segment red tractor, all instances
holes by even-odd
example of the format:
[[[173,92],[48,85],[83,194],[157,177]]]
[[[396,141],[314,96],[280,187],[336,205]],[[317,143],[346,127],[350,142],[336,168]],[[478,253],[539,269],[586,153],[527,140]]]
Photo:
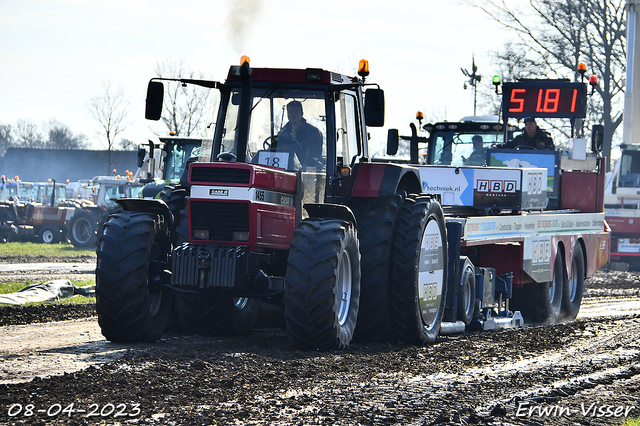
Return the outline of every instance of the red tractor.
[[[172,316],[183,331],[205,334],[239,334],[248,332],[255,323],[259,299],[284,307],[285,326],[293,346],[303,349],[344,348],[354,339],[362,341],[398,340],[414,343],[433,342],[438,335],[444,309],[447,277],[447,241],[443,214],[437,196],[422,195],[419,171],[411,165],[371,161],[366,127],[384,125],[384,92],[375,84],[365,83],[369,65],[362,60],[358,78],[318,69],[251,68],[246,60],[239,66],[231,66],[226,82],[153,78],[148,86],[146,118],[160,119],[165,81],[199,85],[220,91],[221,99],[213,140],[202,144],[198,161],[191,163],[181,183],[166,187],[160,199],[118,199],[124,211],[110,216],[99,239],[96,275],[97,311],[102,333],[108,340],[122,342],[154,341],[160,338]]]

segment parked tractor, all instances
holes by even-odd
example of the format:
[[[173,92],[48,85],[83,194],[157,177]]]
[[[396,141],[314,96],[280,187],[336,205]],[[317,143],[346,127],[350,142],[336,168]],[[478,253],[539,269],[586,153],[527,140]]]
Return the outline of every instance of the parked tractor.
[[[96,245],[96,237],[98,230],[107,219],[110,213],[121,209],[116,201],[121,198],[128,198],[137,197],[143,185],[138,178],[133,178],[127,174],[127,176],[97,176],[90,180],[87,184],[80,187],[76,196],[80,205],[70,222],[67,235],[72,244],[77,247],[89,247]]]

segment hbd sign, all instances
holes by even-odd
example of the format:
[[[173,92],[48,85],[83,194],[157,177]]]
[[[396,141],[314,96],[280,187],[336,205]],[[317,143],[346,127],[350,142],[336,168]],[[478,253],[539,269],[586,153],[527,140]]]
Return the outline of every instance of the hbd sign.
[[[516,193],[516,188],[517,182],[512,180],[493,180],[477,179],[477,191],[484,193],[493,193],[497,194],[508,193]]]

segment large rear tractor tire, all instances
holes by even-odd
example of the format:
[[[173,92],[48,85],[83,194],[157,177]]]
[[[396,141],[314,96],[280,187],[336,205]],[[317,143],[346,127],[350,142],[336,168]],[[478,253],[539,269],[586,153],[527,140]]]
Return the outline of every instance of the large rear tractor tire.
[[[91,212],[80,210],[74,214],[69,226],[68,237],[72,245],[76,247],[88,247],[96,244],[98,221],[97,215]]]
[[[173,293],[162,286],[169,280],[168,265],[171,248],[168,228],[162,216],[143,212],[130,212],[126,211],[112,215],[104,225],[104,230],[100,238],[97,253],[96,284],[96,307],[99,324],[106,339],[110,341],[132,343],[157,341],[164,331],[173,307]]]
[[[563,293],[566,278],[562,253],[558,250],[554,264],[553,280],[550,282],[513,289],[513,297],[511,305],[514,311],[518,310],[521,312],[526,323],[554,323],[558,321],[560,317],[562,305]]]
[[[357,324],[354,335],[354,341],[363,342],[382,342],[394,340],[395,333],[391,318],[390,305],[390,292],[389,285],[391,262],[391,254],[395,221],[402,198],[399,196],[371,201],[354,207],[357,221],[361,258],[361,288],[360,301]]]
[[[585,286],[585,264],[582,247],[580,243],[576,243],[573,254],[572,259],[571,275],[565,282],[565,287],[563,292],[562,311],[561,315],[563,320],[572,321],[577,317],[580,308]]]
[[[290,250],[286,275],[284,301],[286,330],[293,345],[301,350],[325,350],[345,348],[352,340],[356,324],[359,306],[361,274],[359,244],[355,226],[349,222],[335,219],[309,219],[303,221],[295,232]]]
[[[442,209],[439,203],[429,197],[418,197],[405,199],[398,215],[392,256],[393,262],[391,277],[391,307],[394,325],[400,341],[412,344],[432,343],[437,339],[440,329],[446,301],[447,263],[447,246],[446,231]]]

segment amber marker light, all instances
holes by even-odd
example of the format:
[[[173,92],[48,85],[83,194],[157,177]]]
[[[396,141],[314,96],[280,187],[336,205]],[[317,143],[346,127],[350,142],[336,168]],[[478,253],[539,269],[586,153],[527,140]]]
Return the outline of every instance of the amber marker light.
[[[250,59],[247,55],[243,55],[240,60],[240,65],[243,65],[246,61],[247,65],[250,65]]]
[[[365,77],[369,75],[369,64],[367,60],[362,58],[359,62],[358,73],[359,76]]]
[[[592,91],[591,94],[593,94],[595,90],[595,88],[598,84],[598,78],[594,75],[593,75],[589,77],[589,83],[592,87]]]

